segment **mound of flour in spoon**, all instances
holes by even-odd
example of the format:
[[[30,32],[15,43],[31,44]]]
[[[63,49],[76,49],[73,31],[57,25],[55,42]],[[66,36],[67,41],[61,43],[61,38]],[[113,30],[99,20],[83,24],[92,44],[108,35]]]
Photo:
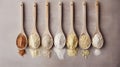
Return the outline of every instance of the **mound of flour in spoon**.
[[[34,33],[30,35],[29,40],[29,45],[31,48],[35,48],[34,49],[39,47],[40,45],[40,39],[39,35],[38,35]]]
[[[95,34],[92,40],[92,45],[96,48],[98,48],[94,50],[94,55],[97,56],[101,54],[101,50],[100,49],[103,45],[103,38],[101,34],[97,33],[98,34]]]
[[[97,48],[101,48],[103,45],[103,39],[101,35],[102,34],[96,33],[98,34],[95,34],[92,40],[92,45]]]
[[[48,57],[49,58],[51,53],[51,49],[53,45],[53,41],[52,37],[48,34],[45,34],[42,39],[42,55]]]
[[[32,33],[29,38],[29,40],[30,52],[33,58],[34,57],[35,57],[39,55],[39,50],[40,42],[40,38],[38,34],[34,33]]]
[[[63,33],[57,33],[54,39],[54,46],[55,44],[54,50],[60,60],[64,59],[65,49],[64,48],[66,41],[66,39]]]
[[[77,55],[77,50],[78,52],[77,47],[78,43],[78,39],[75,33],[70,33],[67,38],[67,49],[68,47],[67,52],[68,56],[73,56]]]
[[[65,45],[66,40],[64,34],[63,33],[59,33],[55,36],[54,41],[54,43],[56,48],[63,48]]]

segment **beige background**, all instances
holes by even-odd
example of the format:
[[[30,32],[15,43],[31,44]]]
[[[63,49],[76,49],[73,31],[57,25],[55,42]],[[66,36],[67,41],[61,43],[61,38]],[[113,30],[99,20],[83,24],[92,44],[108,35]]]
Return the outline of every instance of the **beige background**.
[[[105,42],[104,47],[102,50],[102,55],[101,55],[97,57],[93,55],[93,48],[89,49],[91,50],[91,54],[86,61],[81,56],[79,50],[79,54],[75,57],[68,57],[66,54],[64,60],[60,61],[54,53],[54,51],[51,58],[49,59],[44,57],[32,58],[27,48],[27,54],[23,57],[19,56],[17,52],[16,43],[16,38],[20,30],[20,17],[19,0],[0,0],[0,67],[120,67],[120,26],[119,28],[120,22],[120,0],[100,0],[101,4],[101,22],[100,24],[101,30],[104,36]],[[58,19],[58,7],[57,5],[59,0],[50,0],[51,4],[50,21],[50,29],[53,36],[55,36],[55,32],[57,31],[57,27],[59,22]],[[33,0],[23,0],[25,4],[25,28],[27,35],[30,35],[33,23],[32,14],[32,10]],[[37,0],[38,4],[38,30],[40,34],[41,37],[43,33],[45,28],[45,10],[44,6],[45,4],[45,0]],[[80,35],[82,23],[83,19],[82,12],[81,0],[75,0],[75,30],[78,36]],[[95,31],[95,9],[94,4],[95,0],[88,0],[88,29],[91,36],[92,36],[94,31]],[[66,35],[67,35],[69,30],[70,25],[70,16],[69,12],[70,12],[69,4],[70,0],[62,0],[64,4],[64,11],[63,28]]]

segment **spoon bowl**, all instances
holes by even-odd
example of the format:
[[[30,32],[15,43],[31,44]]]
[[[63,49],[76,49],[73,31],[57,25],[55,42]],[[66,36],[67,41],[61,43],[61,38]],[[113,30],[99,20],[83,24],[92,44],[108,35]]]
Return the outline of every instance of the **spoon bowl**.
[[[23,50],[26,49],[27,45],[27,38],[25,34],[23,33],[19,33],[19,34],[16,40],[16,46],[17,46],[19,50]],[[22,40],[20,42],[19,40],[22,38]]]

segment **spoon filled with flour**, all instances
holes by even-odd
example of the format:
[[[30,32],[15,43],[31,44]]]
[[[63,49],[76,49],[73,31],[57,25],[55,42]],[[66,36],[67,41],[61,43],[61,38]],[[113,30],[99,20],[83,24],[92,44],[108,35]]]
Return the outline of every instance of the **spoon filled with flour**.
[[[62,29],[62,2],[58,2],[60,3],[58,4],[60,13],[59,20],[59,24],[57,32],[54,38],[54,46],[55,44],[54,50],[59,59],[62,60],[64,59],[65,49],[64,47],[66,42],[66,39]]]
[[[43,32],[42,41],[42,55],[46,57],[50,58],[51,53],[51,49],[53,45],[53,39],[49,30],[49,2],[47,1],[45,6],[46,10],[46,28],[44,29],[46,29],[44,33]]]
[[[79,45],[82,50],[81,51],[81,55],[86,58],[87,58],[87,57],[90,53],[91,52],[87,49],[89,49],[91,45],[91,40],[89,35],[87,31],[86,24],[86,19],[87,21],[86,16],[87,2],[85,1],[84,0],[82,4],[83,8],[84,20],[82,21],[84,21],[82,29],[82,32],[79,38]]]
[[[67,46],[67,55],[70,56],[76,56],[78,52],[77,46],[78,44],[78,39],[76,34],[75,33],[73,24],[74,20],[74,2],[72,0],[70,3],[70,9],[71,13],[70,11],[71,18],[70,16],[71,21],[70,19],[71,23],[70,26],[71,24],[69,34],[67,36],[67,44],[66,42]]]
[[[97,0],[95,4],[96,9],[97,21],[96,26],[96,30],[93,37],[92,38],[92,44],[94,48],[95,46],[94,55],[97,56],[101,54],[101,50],[100,50],[102,47],[104,42],[103,37],[100,31],[99,26],[99,6],[100,8],[99,3]]]
[[[36,12],[37,8],[37,4],[38,3],[34,2],[33,7],[33,22],[34,22],[33,26],[34,24],[33,29],[29,37],[29,42],[30,52],[32,56],[32,57],[36,57],[40,55],[39,54],[40,50],[39,51],[40,43],[40,37],[37,31],[36,22],[37,24],[37,15],[36,17],[37,11]]]

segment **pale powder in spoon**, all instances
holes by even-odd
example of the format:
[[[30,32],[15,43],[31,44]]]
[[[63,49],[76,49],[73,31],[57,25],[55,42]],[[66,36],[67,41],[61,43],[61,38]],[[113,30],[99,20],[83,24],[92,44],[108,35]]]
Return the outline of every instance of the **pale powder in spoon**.
[[[79,40],[79,44],[82,49],[88,49],[90,47],[91,41],[90,37],[88,35],[82,34]]]
[[[68,35],[67,40],[67,49],[68,47],[67,52],[68,56],[75,56],[77,53],[77,49],[76,48],[78,44],[78,40],[76,35],[73,33],[72,33]]]
[[[40,42],[40,38],[38,34],[34,33],[32,33],[29,38],[29,42],[30,50],[32,57],[35,57],[39,55],[39,50]]]
[[[92,40],[92,45],[97,48],[101,48],[103,45],[103,40],[102,36],[98,33],[96,34],[95,34]]]
[[[56,48],[63,48],[65,46],[66,40],[66,39],[63,33],[59,33],[55,36],[54,40],[54,44]]]
[[[54,46],[55,44],[54,50],[60,60],[64,59],[65,49],[64,48],[66,41],[66,39],[63,33],[57,33],[54,39]]]
[[[89,50],[86,50],[90,47],[91,43],[91,40],[89,36],[85,34],[82,34],[79,40],[79,44],[82,49],[81,54],[83,57],[88,58],[86,57],[90,54]]]
[[[43,36],[42,41],[42,52],[43,56],[51,57],[50,56],[50,52],[51,54],[50,49],[51,49],[53,45],[53,41],[52,37],[48,34],[47,34]]]
[[[103,45],[103,37],[100,35],[102,34],[96,33],[93,38],[92,40],[92,44],[96,49],[94,51],[94,55],[97,56],[101,54],[101,50],[100,49]]]

